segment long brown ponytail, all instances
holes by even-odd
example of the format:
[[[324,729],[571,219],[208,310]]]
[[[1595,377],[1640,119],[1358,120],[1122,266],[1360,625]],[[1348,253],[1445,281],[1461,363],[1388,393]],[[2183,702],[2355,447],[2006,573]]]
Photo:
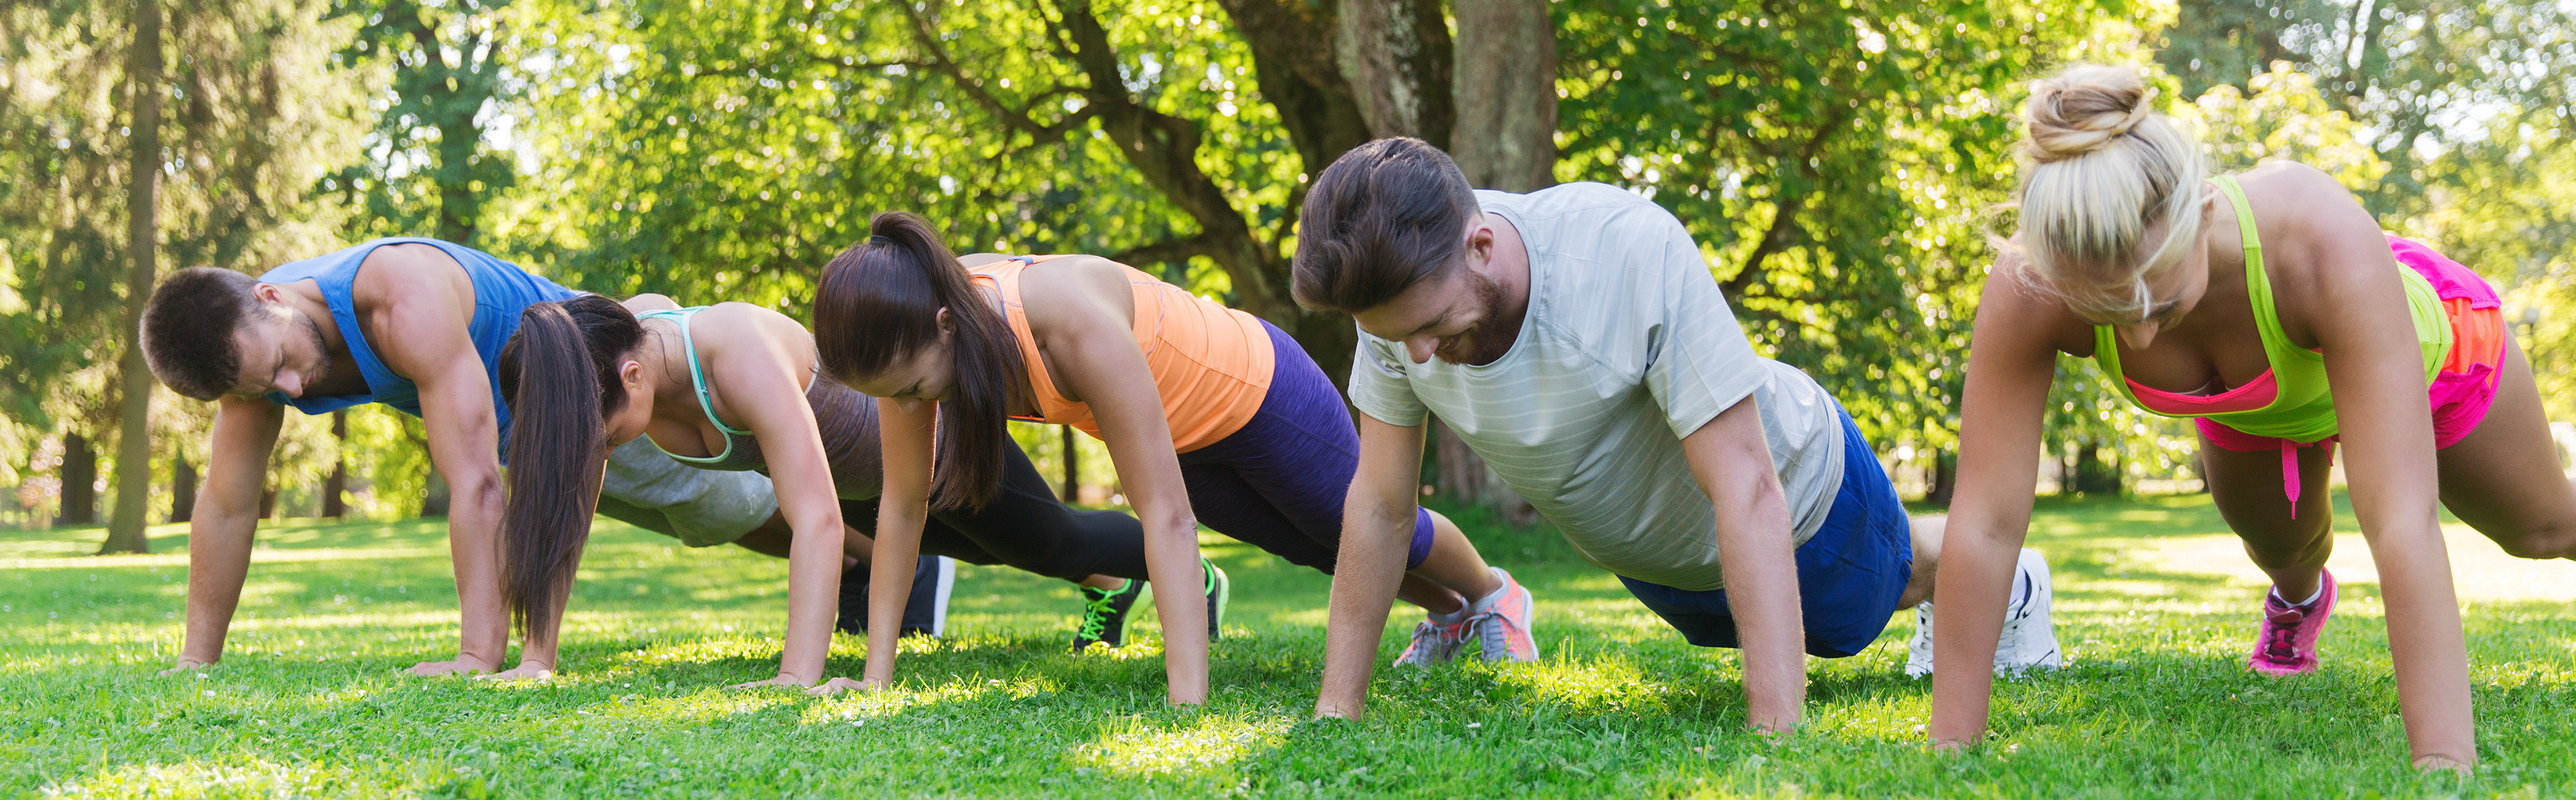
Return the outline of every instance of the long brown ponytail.
[[[845,381],[882,372],[939,340],[938,311],[947,310],[955,326],[952,346],[953,390],[940,402],[931,505],[936,509],[980,508],[992,499],[1001,483],[1010,367],[1018,356],[1011,332],[928,222],[908,212],[886,212],[871,219],[870,240],[844,250],[826,265],[816,293],[814,320],[818,358],[827,377]]]
[[[568,595],[596,506],[606,460],[605,416],[627,400],[617,365],[641,343],[642,330],[636,318],[619,303],[597,295],[586,295],[563,301],[531,305],[522,314],[519,328],[502,350],[498,367],[499,387],[515,418],[509,443],[508,495],[501,528],[503,593],[513,621],[531,639],[551,635]]]

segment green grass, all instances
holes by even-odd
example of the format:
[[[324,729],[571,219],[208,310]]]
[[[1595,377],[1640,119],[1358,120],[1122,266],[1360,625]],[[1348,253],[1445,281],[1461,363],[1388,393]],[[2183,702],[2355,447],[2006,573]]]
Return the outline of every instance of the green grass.
[[[1215,697],[1204,711],[1163,708],[1159,654],[1141,645],[1114,656],[1064,653],[1076,600],[1068,585],[997,568],[964,568],[946,641],[907,643],[899,691],[833,699],[718,687],[771,675],[783,615],[784,563],[732,548],[688,550],[641,531],[607,526],[590,549],[568,627],[562,677],[537,685],[406,678],[399,668],[452,653],[455,615],[441,526],[429,523],[270,526],[224,664],[199,676],[158,677],[178,647],[185,574],[182,529],[157,530],[154,556],[89,558],[97,531],[0,533],[0,795],[710,796],[996,795],[1835,796],[2565,796],[2576,793],[2576,564],[2514,561],[2455,525],[2451,533],[2467,614],[2484,769],[2472,780],[2407,770],[2378,605],[2358,536],[2345,536],[2334,564],[2349,591],[2323,644],[2328,666],[2317,676],[2271,681],[2242,670],[2257,579],[2204,497],[2042,504],[2031,540],[2056,563],[2059,633],[2075,664],[2059,674],[1999,686],[1992,745],[1961,758],[1931,754],[1919,743],[1929,685],[1901,676],[1906,613],[1861,657],[1812,661],[1808,729],[1773,742],[1744,734],[1735,655],[1690,647],[1546,530],[1508,531],[1467,519],[1480,548],[1537,592],[1544,664],[1380,671],[1366,722],[1307,723],[1320,660],[1325,578],[1223,539],[1208,550],[1236,578],[1233,616],[1214,654]],[[836,675],[859,670],[861,643],[843,636],[830,663]],[[1399,614],[1380,656],[1391,660],[1410,614]]]

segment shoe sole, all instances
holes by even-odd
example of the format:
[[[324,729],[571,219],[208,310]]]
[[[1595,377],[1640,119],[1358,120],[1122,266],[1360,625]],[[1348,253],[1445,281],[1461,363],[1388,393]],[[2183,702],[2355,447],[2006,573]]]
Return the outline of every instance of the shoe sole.
[[[956,563],[954,559],[943,556],[936,556],[936,575],[932,609],[932,622],[929,632],[934,637],[944,636],[946,622],[955,579]]]
[[[1209,637],[1211,641],[1220,639],[1223,620],[1230,602],[1230,576],[1211,562],[1208,567],[1215,577],[1215,597],[1210,598]]]

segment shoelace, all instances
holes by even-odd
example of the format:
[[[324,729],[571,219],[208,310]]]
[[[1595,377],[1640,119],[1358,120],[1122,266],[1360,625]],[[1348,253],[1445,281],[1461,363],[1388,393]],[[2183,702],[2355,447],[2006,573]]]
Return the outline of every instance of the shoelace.
[[[1506,653],[1488,653],[1487,658],[1501,658],[1507,655],[1511,638],[1508,633],[1516,632],[1526,637],[1529,631],[1520,625],[1518,621],[1498,611],[1488,611],[1471,616],[1467,622],[1471,626],[1484,619],[1498,620],[1507,630],[1506,634],[1502,639]]]
[[[1087,601],[1084,617],[1078,629],[1078,634],[1087,639],[1100,639],[1106,628],[1108,615],[1114,611],[1113,600],[1120,592],[1101,592],[1099,597]],[[1099,591],[1095,589],[1085,592]]]
[[[2277,664],[2295,664],[2298,658],[2294,641],[2295,634],[2306,618],[2305,610],[2294,607],[2276,613],[2267,608],[2267,620],[2271,627],[2271,634],[2260,652],[2264,658]]]

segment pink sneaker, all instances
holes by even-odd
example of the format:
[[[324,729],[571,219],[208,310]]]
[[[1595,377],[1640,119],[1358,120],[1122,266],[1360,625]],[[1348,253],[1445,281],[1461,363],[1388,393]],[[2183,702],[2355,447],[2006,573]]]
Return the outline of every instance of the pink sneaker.
[[[2321,579],[2322,590],[2316,600],[2305,606],[2290,606],[2275,592],[2267,592],[2264,605],[2264,618],[2255,647],[2249,658],[2249,666],[2257,672],[2269,675],[2292,675],[2314,672],[2318,665],[2316,643],[2338,597],[2338,586],[2330,572],[2323,572]]]

